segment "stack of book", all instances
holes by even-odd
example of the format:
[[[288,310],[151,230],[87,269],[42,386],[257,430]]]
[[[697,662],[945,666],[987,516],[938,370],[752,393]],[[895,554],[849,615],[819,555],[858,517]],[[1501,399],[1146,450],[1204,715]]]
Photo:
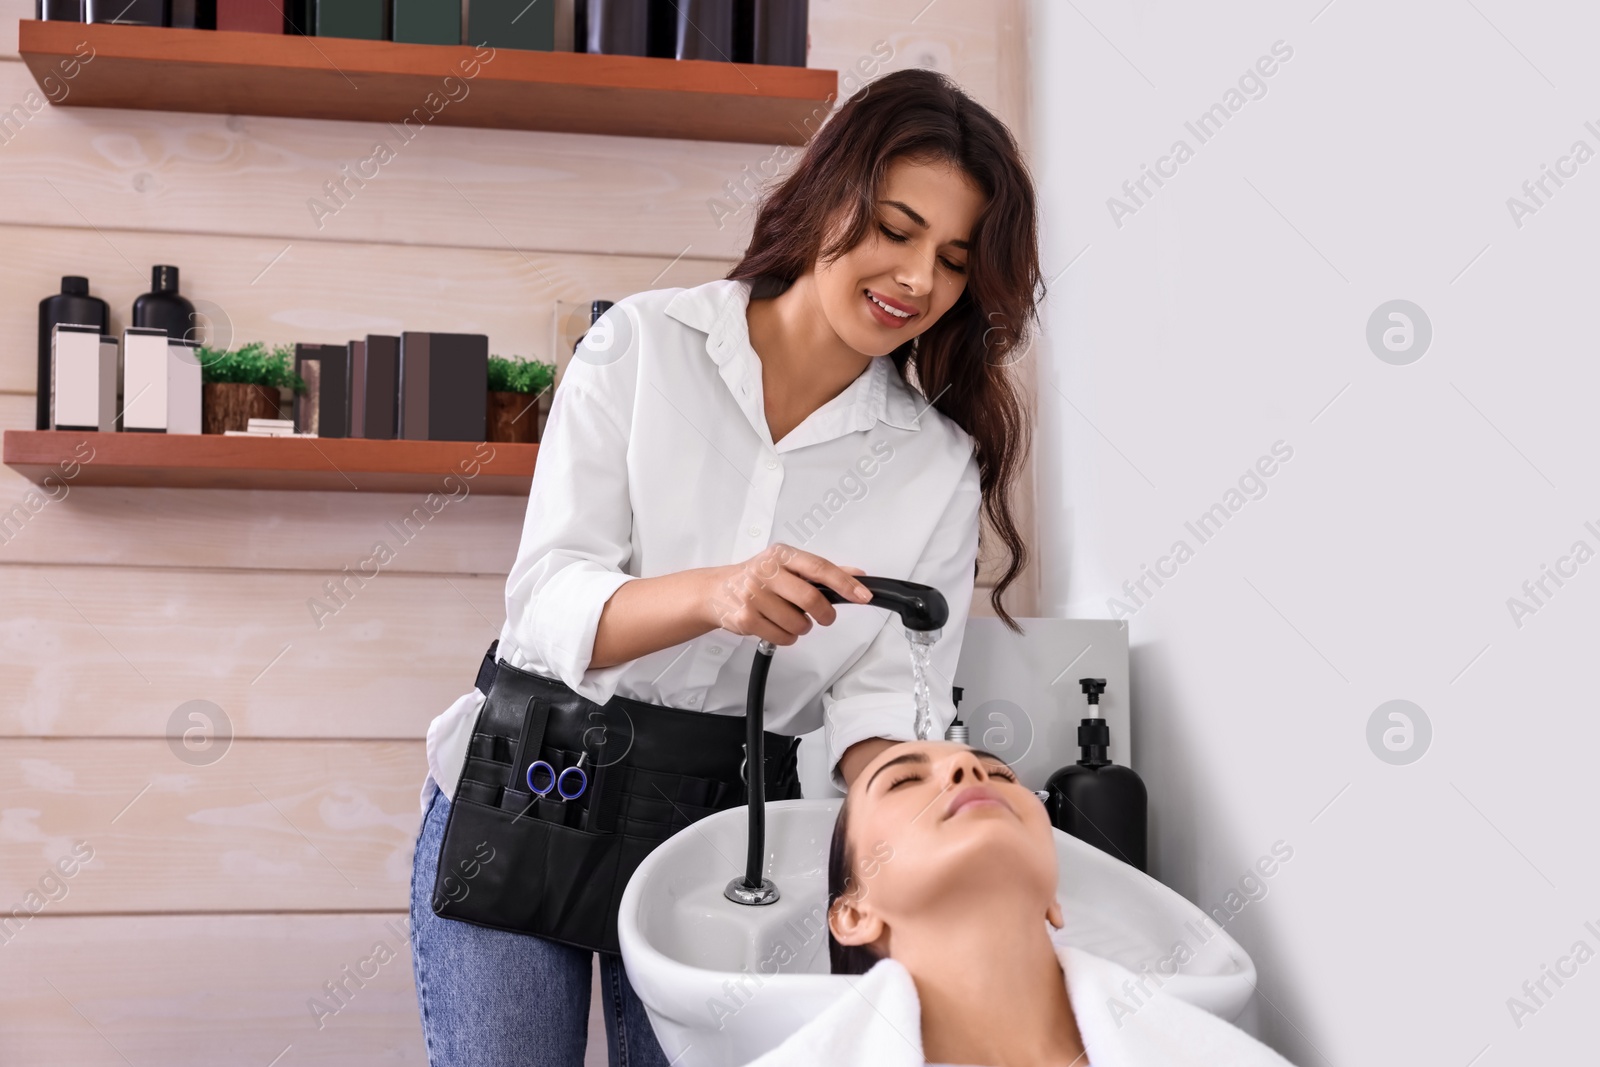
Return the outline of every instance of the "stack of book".
[[[327,438],[345,438],[482,441],[487,437],[486,417],[488,337],[481,334],[407,332],[397,336],[372,335],[345,344],[296,344],[295,369],[306,384],[306,391],[295,398],[295,423],[301,431]]]
[[[249,418],[246,431],[227,430],[224,435],[247,436],[295,437],[307,438],[319,436],[314,433],[296,433],[293,420],[279,419]]]

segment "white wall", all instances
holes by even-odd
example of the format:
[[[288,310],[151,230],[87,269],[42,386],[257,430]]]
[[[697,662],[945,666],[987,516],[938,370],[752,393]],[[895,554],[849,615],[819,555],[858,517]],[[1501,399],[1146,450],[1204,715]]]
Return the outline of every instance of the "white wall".
[[[1518,225],[1506,202],[1581,141],[1600,150],[1599,77],[1591,58],[1600,12],[1580,4],[1331,2],[1195,5],[1034,0],[1032,138],[1044,197],[1046,274],[1055,278],[1040,361],[1039,507],[1042,615],[1108,617],[1110,599],[1181,538],[1196,552],[1131,615],[1134,744],[1152,797],[1154,873],[1205,907],[1219,904],[1279,839],[1295,851],[1229,925],[1260,966],[1259,1033],[1298,1064],[1571,1064],[1600,1004],[1600,961],[1528,998],[1520,988],[1582,943],[1600,952],[1600,904],[1593,832],[1596,719],[1591,679],[1600,597],[1600,562],[1584,564],[1518,626],[1506,602],[1581,541],[1600,550],[1600,476],[1593,465],[1597,368],[1592,331],[1600,161],[1582,167]],[[1409,366],[1382,362],[1366,342],[1368,317],[1392,299],[1412,300],[1433,324],[1432,346]],[[1391,766],[1368,748],[1367,720],[1390,699],[1415,701],[1434,728],[1424,757]],[[1185,528],[1279,440],[1294,452],[1207,544]],[[1186,127],[1281,40],[1293,51],[1205,144]],[[1196,152],[1118,225],[1107,203],[1180,138]]]

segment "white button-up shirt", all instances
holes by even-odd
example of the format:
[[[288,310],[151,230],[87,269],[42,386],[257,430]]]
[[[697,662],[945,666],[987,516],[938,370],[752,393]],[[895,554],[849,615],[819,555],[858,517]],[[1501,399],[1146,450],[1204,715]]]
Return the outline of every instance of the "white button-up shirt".
[[[849,385],[774,444],[765,416],[761,363],[747,336],[748,282],[723,279],[694,287],[647,291],[617,302],[588,333],[554,394],[532,482],[520,547],[506,585],[506,617],[496,654],[518,668],[559,680],[601,705],[618,695],[677,708],[742,716],[757,638],[720,630],[610,667],[588,667],[602,608],[617,588],[631,579],[743,562],[777,541],[877,575],[935,586],[948,600],[950,616],[930,655],[932,712],[940,735],[955,715],[951,689],[974,589],[981,492],[972,438],[903,381],[888,357],[878,357]],[[915,739],[910,646],[898,613],[867,604],[844,603],[831,626],[819,626],[773,655],[764,703],[766,729],[793,736],[823,727],[833,781],[843,788],[836,761],[851,744],[872,737]],[[452,796],[484,694],[473,688],[433,721],[426,740],[430,777]]]

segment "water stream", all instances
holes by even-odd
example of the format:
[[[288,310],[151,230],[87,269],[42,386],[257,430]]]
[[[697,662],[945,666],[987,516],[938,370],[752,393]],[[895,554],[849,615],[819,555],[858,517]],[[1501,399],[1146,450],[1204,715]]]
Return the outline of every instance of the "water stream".
[[[936,638],[935,633],[907,629],[906,633],[910,644],[910,656],[914,682],[913,693],[915,704],[915,737],[919,740],[929,740],[934,725],[931,713],[929,679],[931,646]]]

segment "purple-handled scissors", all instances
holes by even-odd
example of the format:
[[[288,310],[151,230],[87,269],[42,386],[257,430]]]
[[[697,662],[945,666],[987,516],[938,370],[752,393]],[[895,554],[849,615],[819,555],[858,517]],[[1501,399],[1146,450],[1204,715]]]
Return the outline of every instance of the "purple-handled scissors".
[[[543,760],[535,760],[529,766],[525,775],[529,790],[544,799],[554,790],[562,801],[574,800],[583,795],[587,786],[587,773],[582,769],[587,756],[587,752],[581,753],[576,764],[557,772],[551,764]],[[542,789],[536,782],[536,774],[542,775],[545,783]]]

